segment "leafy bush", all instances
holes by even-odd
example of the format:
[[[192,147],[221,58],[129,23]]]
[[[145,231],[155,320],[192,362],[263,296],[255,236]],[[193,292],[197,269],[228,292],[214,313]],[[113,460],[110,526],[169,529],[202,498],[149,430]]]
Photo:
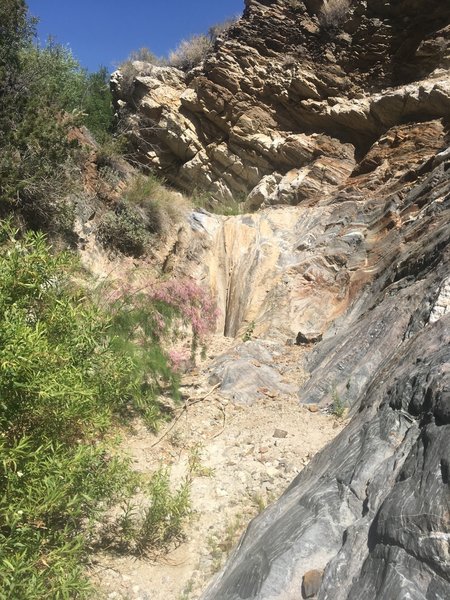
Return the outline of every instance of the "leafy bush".
[[[136,257],[142,256],[149,242],[149,233],[146,228],[145,220],[142,214],[137,210],[124,202],[119,202],[116,207],[114,212],[109,212],[105,214],[99,225],[97,233],[99,239],[104,246],[121,252],[126,255],[130,255]]]
[[[109,92],[106,84],[107,74],[105,68],[91,75],[81,68],[68,49],[51,41],[43,47],[33,45],[35,21],[28,17],[25,3],[21,0],[7,0],[0,5],[0,21],[2,25],[0,46],[0,217],[13,211],[20,214],[28,226],[54,231],[72,229],[72,222],[64,199],[79,180],[78,143],[68,141],[68,131],[76,125],[85,124],[92,128],[94,134],[100,138],[110,131],[113,118]]]
[[[145,511],[142,522],[135,536],[138,552],[142,554],[148,553],[149,549],[163,549],[182,538],[184,522],[190,513],[190,481],[187,477],[177,490],[172,491],[170,483],[170,471],[165,468],[160,468],[153,476],[148,486],[147,493],[149,497],[149,505]]]
[[[85,74],[84,94],[82,99],[81,108],[83,112],[83,123],[95,137],[97,141],[104,145],[107,142],[111,143],[111,133],[113,132],[114,118],[114,112],[112,102],[112,97],[109,84],[109,73],[105,67],[100,67],[97,72],[89,73]]]
[[[106,67],[100,67],[98,71],[90,73],[79,64],[69,48],[55,42],[50,38],[46,45],[41,47],[30,44],[25,45],[20,52],[23,75],[28,82],[28,91],[32,97],[40,96],[44,102],[52,104],[59,112],[76,118],[74,122],[85,125],[95,137],[102,141],[103,137],[112,131],[113,117],[112,99],[109,87],[109,75]]]
[[[319,13],[319,22],[324,29],[327,29],[340,26],[345,19],[349,10],[351,4],[351,0],[326,0]]]
[[[25,43],[30,42],[34,34],[35,20],[28,18],[26,2],[23,0],[3,0],[0,4],[0,21],[1,25],[0,46],[0,87],[3,93],[11,93],[17,85],[20,68],[19,52]]]
[[[169,321],[174,309],[158,302],[157,320],[154,309],[127,307],[124,300],[114,306],[110,316],[73,287],[70,278],[76,267],[70,254],[52,254],[42,233],[28,233],[20,240],[8,224],[0,227],[0,395],[2,406],[0,417],[0,595],[6,600],[87,597],[90,588],[83,574],[83,563],[91,529],[109,506],[130,496],[136,483],[136,477],[107,440],[113,419],[126,417],[132,410],[155,415],[155,398],[163,381],[176,385],[165,354],[158,342],[162,337],[161,314]]]
[[[117,204],[113,213],[106,213],[99,225],[98,236],[103,246],[137,257],[143,255],[150,243],[152,234],[160,235],[167,232],[171,223],[178,221],[181,215],[183,203],[182,196],[165,187],[163,183],[153,176],[138,175],[130,181],[121,201]]]
[[[72,109],[80,92],[77,78],[73,81],[67,82],[67,74],[72,72],[73,64],[66,53],[62,54],[53,46],[41,51],[28,42],[16,53],[16,87],[5,90],[1,97],[0,142],[1,155],[0,162],[0,189],[3,200],[18,204],[31,202],[35,199],[59,195],[66,183],[67,177],[65,171],[61,169],[55,178],[55,168],[64,166],[70,154],[70,144],[67,139],[68,128],[75,122],[72,117],[63,118],[63,110]]]

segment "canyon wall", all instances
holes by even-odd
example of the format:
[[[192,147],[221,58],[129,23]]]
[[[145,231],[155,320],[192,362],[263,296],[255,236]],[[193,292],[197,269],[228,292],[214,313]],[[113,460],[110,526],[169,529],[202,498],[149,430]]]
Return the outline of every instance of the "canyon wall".
[[[305,346],[310,379],[298,389],[298,401],[326,409],[337,396],[349,409],[351,420],[346,429],[299,474],[284,495],[252,522],[223,572],[204,594],[205,600],[284,600],[315,597],[321,600],[404,599],[436,600],[450,597],[449,512],[450,404],[450,4],[432,0],[353,1],[340,19],[330,24],[321,16],[322,0],[247,0],[244,15],[217,44],[203,64],[187,74],[174,68],[135,63],[137,74],[130,83],[120,71],[112,76],[116,104],[132,144],[136,161],[160,173],[180,189],[206,191],[219,201],[242,195],[248,213],[227,218],[198,210],[179,228],[163,262],[163,270],[174,275],[189,273],[215,292],[222,313],[220,328],[227,336],[241,335],[251,325],[256,337]]]

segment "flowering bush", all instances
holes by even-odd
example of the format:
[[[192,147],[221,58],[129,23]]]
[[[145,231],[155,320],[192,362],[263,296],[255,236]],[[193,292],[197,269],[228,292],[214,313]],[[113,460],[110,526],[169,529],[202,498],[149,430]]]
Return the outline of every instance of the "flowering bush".
[[[192,328],[193,336],[199,339],[203,339],[208,332],[212,331],[215,327],[218,315],[218,310],[212,298],[207,292],[191,279],[187,278],[179,280],[169,280],[159,284],[150,290],[150,298],[157,301],[163,302],[172,307],[179,313],[185,324],[190,324]]]
[[[185,350],[177,348],[171,348],[168,353],[169,360],[173,370],[178,373],[182,371],[185,366],[189,361],[189,356]]]
[[[112,326],[116,328],[120,339],[128,338],[134,351],[142,353],[142,360],[153,361],[149,366],[153,372],[158,372],[167,381],[172,382],[175,391],[177,380],[171,374],[180,372],[194,356],[199,343],[204,346],[206,334],[214,330],[219,312],[211,295],[191,278],[185,278],[156,282],[148,285],[126,282],[117,283],[115,287],[107,297],[107,301],[115,315]],[[181,347],[180,340],[190,340],[191,344],[190,357],[186,348]],[[153,348],[159,348],[158,356],[154,353]]]

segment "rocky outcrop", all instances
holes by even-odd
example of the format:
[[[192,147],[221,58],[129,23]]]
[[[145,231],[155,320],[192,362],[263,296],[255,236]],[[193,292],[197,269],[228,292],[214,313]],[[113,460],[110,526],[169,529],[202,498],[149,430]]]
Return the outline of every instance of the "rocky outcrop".
[[[441,599],[450,595],[448,543],[450,404],[450,249],[450,161],[448,124],[442,119],[393,126],[372,145],[337,191],[297,206],[268,207],[253,214],[229,217],[194,211],[188,224],[181,228],[167,260],[173,275],[189,273],[214,290],[222,313],[219,326],[227,335],[244,337],[249,328],[255,341],[244,343],[213,362],[210,384],[219,384],[224,395],[239,403],[250,403],[269,393],[280,395],[292,393],[274,363],[276,344],[298,344],[308,352],[306,365],[310,378],[297,392],[300,402],[328,411],[337,397],[353,418],[337,439],[305,468],[282,497],[252,523],[224,571],[205,593],[204,600],[265,600],[310,597],[332,600],[411,598]]]
[[[355,151],[358,159],[386,130],[403,123],[448,116],[450,109],[450,86],[448,74],[450,63],[450,7],[438,0],[420,0],[396,2],[352,2],[338,27],[320,20],[320,11],[326,2],[319,0],[247,0],[244,15],[216,45],[201,67],[187,74],[174,68],[134,63],[135,78],[120,70],[113,75],[112,86],[122,124],[134,148],[134,160],[159,172],[169,181],[186,190],[206,190],[216,199],[248,198],[247,208],[254,209],[261,205],[290,204],[316,200],[344,183],[353,169]]]
[[[398,126],[391,129],[371,147],[347,181],[334,195],[325,195],[311,203],[304,202],[297,206],[267,208],[254,213],[233,217],[223,217],[204,212],[193,212],[189,223],[182,227],[170,246],[163,262],[173,275],[191,275],[208,286],[217,298],[220,314],[217,327],[227,336],[242,336],[252,323],[255,335],[283,343],[295,343],[298,337],[318,339],[340,315],[344,314],[371,282],[383,274],[415,236],[415,230],[430,227],[428,212],[422,210],[412,192],[430,170],[440,153],[448,144],[447,129],[441,119],[421,123]]]

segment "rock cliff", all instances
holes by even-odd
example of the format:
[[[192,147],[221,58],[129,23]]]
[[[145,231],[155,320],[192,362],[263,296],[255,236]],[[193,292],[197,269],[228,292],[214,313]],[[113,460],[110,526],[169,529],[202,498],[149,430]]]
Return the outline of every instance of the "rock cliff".
[[[321,0],[302,2],[298,0],[249,0],[242,18],[216,45],[201,67],[190,72],[143,63],[133,64],[138,74],[132,81],[119,71],[113,75],[113,88],[122,123],[134,146],[136,160],[158,171],[173,183],[185,189],[207,190],[217,198],[248,197],[248,207],[255,208],[262,204],[293,204],[322,197],[344,182],[355,166],[354,153],[359,158],[387,129],[404,122],[447,116],[450,109],[450,84],[447,77],[450,60],[450,30],[447,4],[437,0],[353,2],[340,22],[327,24],[320,18]],[[330,0],[329,4],[345,4],[345,0]]]
[[[251,325],[256,337],[305,346],[310,379],[298,390],[299,401],[326,409],[337,398],[348,406],[352,419],[344,431],[301,472],[282,497],[252,522],[223,572],[204,594],[205,600],[267,600],[317,597],[321,600],[390,600],[394,598],[437,600],[450,597],[449,510],[450,406],[450,5],[440,0],[353,1],[338,19],[325,19],[323,0],[247,0],[243,17],[218,43],[203,65],[186,74],[173,68],[136,64],[140,72],[130,84],[119,71],[112,77],[117,103],[139,162],[154,168],[179,188],[208,190],[217,200],[243,194],[249,214],[226,218],[198,210],[176,234],[164,260],[164,269],[175,274],[188,272],[215,291],[222,314],[221,329],[229,336],[241,335]]]

